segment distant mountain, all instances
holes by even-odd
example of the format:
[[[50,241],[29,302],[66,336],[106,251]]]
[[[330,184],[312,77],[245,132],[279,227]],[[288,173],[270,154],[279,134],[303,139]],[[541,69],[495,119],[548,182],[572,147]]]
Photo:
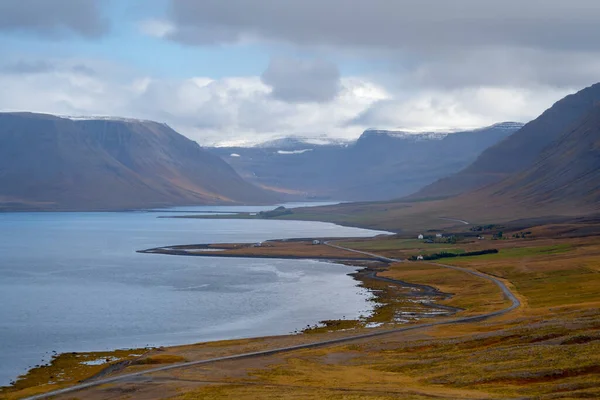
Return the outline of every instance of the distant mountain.
[[[292,138],[268,142],[256,147],[222,147],[209,149],[232,165],[242,177],[260,186],[299,197],[340,199],[347,200],[383,200],[407,195],[442,177],[460,170],[476,159],[482,151],[518,130],[523,124],[508,122],[474,130],[451,133],[412,133],[378,130],[368,130],[354,143],[340,142],[321,144],[304,139]]]
[[[228,165],[219,158],[204,150],[196,143],[179,134],[166,125],[150,121],[100,118],[84,119],[71,119],[42,114],[24,113],[0,113],[0,209],[58,209],[81,210],[130,208],[201,204],[271,202],[275,200],[273,195],[246,182]]]
[[[294,136],[292,137],[287,137],[275,139],[257,144],[252,147],[271,149],[275,148],[283,150],[299,150],[314,146],[345,146],[351,143],[351,141],[327,138],[307,138]]]
[[[584,89],[557,102],[536,119],[530,122],[513,135],[486,150],[468,167],[453,175],[440,180],[414,194],[410,198],[444,198],[453,196],[494,183],[499,182],[514,173],[531,167],[544,148],[551,144],[567,129],[584,115],[592,110],[600,100],[600,83]]]

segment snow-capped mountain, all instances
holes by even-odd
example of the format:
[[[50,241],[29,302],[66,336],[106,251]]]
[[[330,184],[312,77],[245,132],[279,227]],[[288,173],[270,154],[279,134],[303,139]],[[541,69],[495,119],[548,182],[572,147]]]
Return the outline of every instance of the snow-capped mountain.
[[[482,132],[492,130],[504,130],[513,132],[523,127],[524,123],[514,122],[503,122],[484,127],[472,129],[454,130],[450,131],[414,132],[405,131],[385,130],[372,128],[365,131],[361,137],[362,138],[373,136],[384,136],[411,141],[438,140],[442,140],[450,135],[463,132]]]
[[[315,146],[346,146],[353,141],[348,140],[320,137],[315,138],[292,136],[290,137],[284,137],[267,141],[251,146],[252,147],[269,149],[290,150],[299,150],[309,148]]]
[[[287,193],[294,193],[306,196],[350,200],[379,200],[397,197],[411,193],[443,176],[457,171],[470,163],[485,149],[517,131],[522,125],[518,123],[508,122],[487,127],[459,132],[427,132],[417,133],[371,129],[366,131],[355,142],[329,141],[323,144],[305,138],[293,137],[269,141],[253,147],[223,147],[209,149],[229,163],[245,178],[264,187],[275,188]]]

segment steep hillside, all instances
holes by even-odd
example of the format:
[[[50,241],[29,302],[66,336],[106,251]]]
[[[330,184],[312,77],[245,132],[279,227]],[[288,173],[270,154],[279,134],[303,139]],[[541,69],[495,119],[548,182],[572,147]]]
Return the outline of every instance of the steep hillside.
[[[459,170],[474,160],[482,151],[518,130],[523,125],[516,123],[503,123],[476,130],[453,133],[430,133],[412,134],[403,132],[368,130],[354,143],[316,144],[296,139],[275,141],[251,148],[215,148],[210,150],[230,163],[244,178],[258,185],[301,197],[324,198],[351,200],[379,200],[395,198],[408,194],[442,177]]]
[[[193,204],[238,203],[274,201],[272,195],[246,182],[230,167],[219,158],[203,150],[197,144],[174,131],[166,125],[148,121],[107,119],[75,120],[48,115],[27,113],[0,113],[0,207],[7,209],[106,209]]]
[[[520,130],[511,136],[486,150],[473,163],[463,170],[451,176],[440,180],[414,194],[410,198],[443,198],[452,196],[498,182],[511,174],[522,170],[531,166],[544,148],[557,139],[560,135],[580,118],[592,109],[600,100],[600,83],[584,89],[557,102],[536,119],[527,124]]]
[[[574,205],[584,207],[600,205],[600,105],[597,106],[570,128],[565,131],[559,138],[545,149],[531,167],[522,172],[514,174],[505,180],[484,190],[490,197],[500,196],[510,201],[539,206],[564,205]]]

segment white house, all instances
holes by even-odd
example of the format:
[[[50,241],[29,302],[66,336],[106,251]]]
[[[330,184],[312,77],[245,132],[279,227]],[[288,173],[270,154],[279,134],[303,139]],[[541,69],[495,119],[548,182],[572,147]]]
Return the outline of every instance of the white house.
[[[313,240],[313,243],[311,244],[316,245],[320,245],[321,243],[321,241],[319,240]]]
[[[424,260],[424,259],[423,255],[419,255],[418,257],[417,255],[417,260]]]
[[[423,234],[419,234],[418,237],[419,241],[420,240],[424,239],[424,235]]]
[[[444,236],[440,233],[438,233],[437,235],[436,233],[436,238],[441,238]]]

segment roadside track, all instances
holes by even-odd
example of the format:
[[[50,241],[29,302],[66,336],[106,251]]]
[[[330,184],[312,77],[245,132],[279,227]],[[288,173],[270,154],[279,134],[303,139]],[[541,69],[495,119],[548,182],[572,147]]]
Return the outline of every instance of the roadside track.
[[[158,372],[181,369],[223,361],[235,360],[266,356],[290,352],[297,350],[316,348],[339,344],[404,332],[439,326],[473,322],[477,322],[494,317],[503,315],[519,307],[521,303],[514,293],[499,279],[481,272],[443,264],[429,263],[429,264],[464,272],[492,282],[500,288],[507,299],[511,301],[511,305],[504,309],[485,314],[417,325],[413,325],[384,331],[375,332],[299,345],[285,347],[216,358],[187,362],[149,369],[144,371],[130,373],[80,384],[38,395],[27,397],[26,400],[46,399],[54,396],[71,393],[85,389],[102,385],[127,381],[133,378]],[[356,250],[325,242],[324,244],[331,247],[369,256],[389,263],[402,262],[402,260],[393,259],[372,253]]]
[[[459,219],[451,218],[440,217],[439,219],[449,221],[457,222],[461,223],[465,225],[469,225],[471,224],[467,221]]]

